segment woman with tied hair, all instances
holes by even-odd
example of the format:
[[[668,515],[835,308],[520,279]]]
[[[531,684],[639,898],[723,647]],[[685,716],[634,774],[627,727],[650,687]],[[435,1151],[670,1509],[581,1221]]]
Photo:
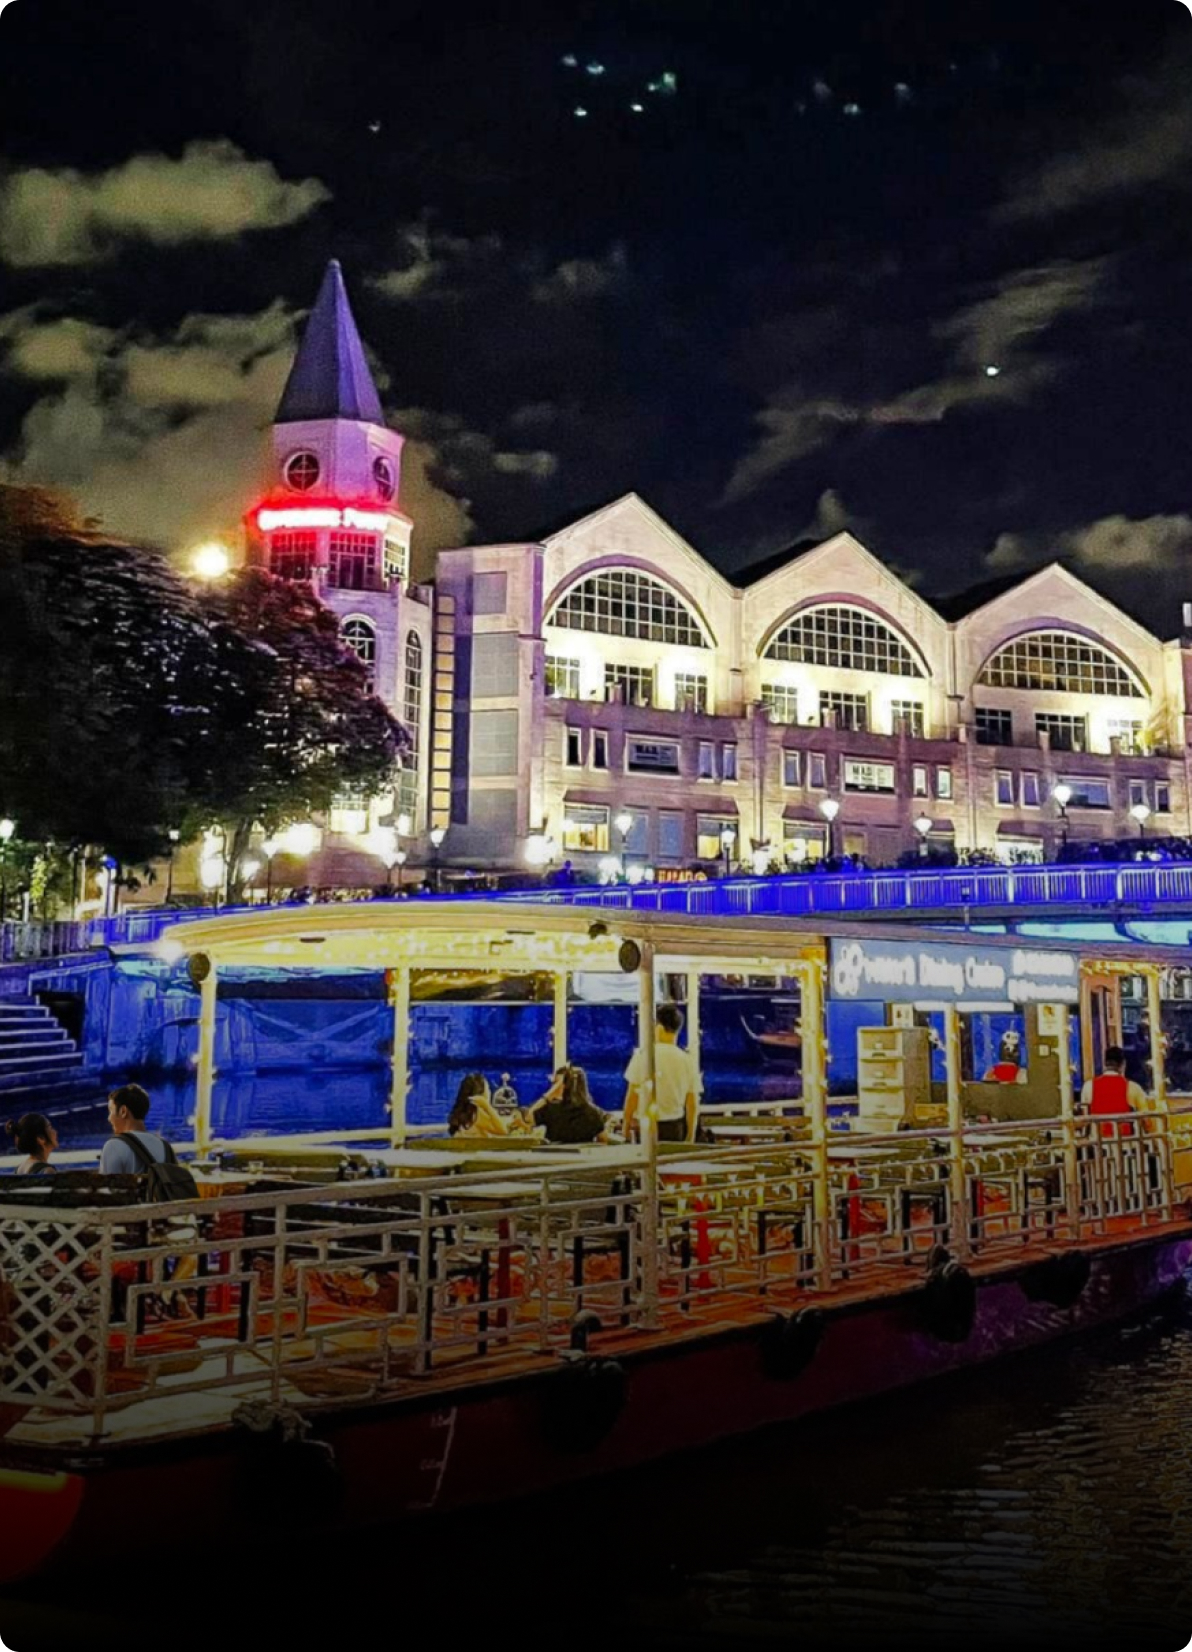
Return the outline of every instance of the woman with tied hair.
[[[544,1128],[547,1141],[560,1144],[579,1144],[607,1140],[608,1117],[591,1099],[586,1074],[582,1067],[569,1064],[559,1069],[550,1088],[528,1111],[528,1117],[533,1124]]]
[[[28,1113],[15,1121],[5,1121],[5,1130],[17,1151],[27,1156],[16,1172],[21,1175],[47,1173],[55,1169],[49,1162],[51,1154],[59,1144],[57,1132],[48,1118],[39,1113]]]

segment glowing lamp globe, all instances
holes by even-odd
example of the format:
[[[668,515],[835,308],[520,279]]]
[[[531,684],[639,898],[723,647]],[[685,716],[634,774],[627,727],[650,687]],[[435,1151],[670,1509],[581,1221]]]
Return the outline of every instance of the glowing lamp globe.
[[[196,548],[191,557],[192,572],[199,578],[207,580],[216,580],[222,577],[228,572],[231,565],[230,553],[225,546],[217,542],[208,542]]]

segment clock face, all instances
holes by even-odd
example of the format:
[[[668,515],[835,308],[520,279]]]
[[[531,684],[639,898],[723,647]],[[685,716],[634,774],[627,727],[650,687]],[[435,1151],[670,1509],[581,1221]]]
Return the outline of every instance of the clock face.
[[[321,469],[317,455],[309,450],[301,450],[289,456],[284,462],[283,471],[284,478],[288,486],[296,491],[306,492],[313,488],[319,480]]]
[[[395,493],[395,479],[393,467],[385,457],[377,457],[373,464],[373,476],[377,492],[380,498],[386,501],[392,500]]]

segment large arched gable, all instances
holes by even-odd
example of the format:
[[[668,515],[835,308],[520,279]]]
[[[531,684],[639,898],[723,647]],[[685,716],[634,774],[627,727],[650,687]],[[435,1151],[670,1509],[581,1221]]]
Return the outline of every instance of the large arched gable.
[[[930,678],[932,672],[921,650],[902,629],[882,611],[857,599],[819,595],[786,612],[767,632],[758,647],[759,658],[914,678]]]
[[[1018,689],[1034,692],[1060,692],[1118,698],[1149,698],[1150,690],[1144,677],[1133,663],[1099,637],[1069,624],[1047,623],[1040,625],[1037,621],[1010,637],[1002,639],[986,658],[975,678],[977,686],[996,689]]]
[[[546,601],[544,625],[608,636],[625,636],[655,642],[710,649],[717,647],[715,635],[696,601],[678,583],[645,561],[622,556],[588,563],[560,583]]]

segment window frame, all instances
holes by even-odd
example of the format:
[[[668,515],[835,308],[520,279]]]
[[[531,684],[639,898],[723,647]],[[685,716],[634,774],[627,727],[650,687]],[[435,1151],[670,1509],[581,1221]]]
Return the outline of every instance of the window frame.
[[[871,610],[844,603],[814,602],[792,615],[778,627],[763,647],[762,658],[878,675],[924,680],[929,674],[912,649],[891,623]]]

